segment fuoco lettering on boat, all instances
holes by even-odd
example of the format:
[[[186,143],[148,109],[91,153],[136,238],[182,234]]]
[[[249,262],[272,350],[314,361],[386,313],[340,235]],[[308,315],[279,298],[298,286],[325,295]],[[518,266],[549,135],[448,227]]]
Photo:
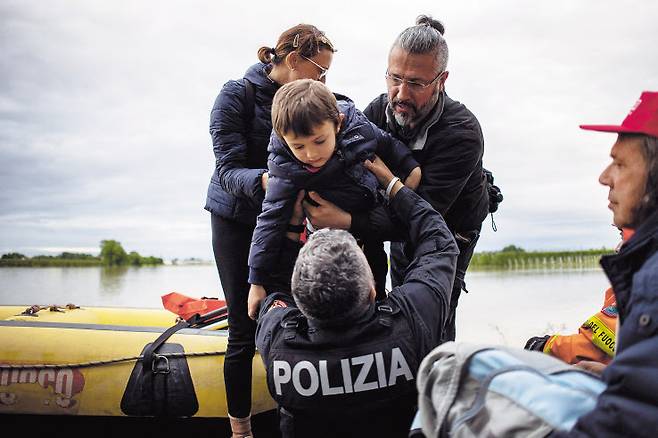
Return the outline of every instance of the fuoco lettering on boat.
[[[9,370],[9,369],[0,370],[0,386],[7,386],[13,384],[37,384],[43,388],[52,387],[54,393],[69,398],[82,391],[84,384],[84,377],[80,371],[76,369],[66,368],[56,369],[58,370],[48,369],[25,368]]]

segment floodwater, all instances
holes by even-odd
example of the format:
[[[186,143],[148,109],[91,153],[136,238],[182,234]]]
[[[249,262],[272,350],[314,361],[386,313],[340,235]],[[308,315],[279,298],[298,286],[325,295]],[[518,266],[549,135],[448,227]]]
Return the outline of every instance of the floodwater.
[[[553,333],[575,333],[580,324],[601,308],[608,282],[601,270],[596,268],[580,270],[508,271],[469,271],[466,278],[468,293],[463,293],[458,306],[457,325],[457,341],[508,345],[522,347],[529,337]],[[64,305],[70,303],[82,306],[106,306],[162,308],[161,296],[174,291],[193,297],[223,297],[215,265],[200,265],[110,268],[94,267],[64,268],[0,268],[0,305]]]

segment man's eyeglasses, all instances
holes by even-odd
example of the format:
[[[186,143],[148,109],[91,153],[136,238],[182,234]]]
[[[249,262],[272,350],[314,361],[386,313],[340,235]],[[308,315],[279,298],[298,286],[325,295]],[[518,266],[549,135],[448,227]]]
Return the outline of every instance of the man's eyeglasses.
[[[320,70],[320,74],[318,78],[318,80],[322,80],[326,75],[327,74],[329,69],[322,66],[317,63],[311,59],[305,56],[300,54],[301,57],[306,60],[310,62],[314,65]]]
[[[385,77],[391,84],[397,87],[401,86],[403,83],[406,84],[409,89],[414,92],[419,92],[425,89],[434,83],[438,79],[440,78],[444,71],[439,72],[435,78],[428,82],[424,82],[416,80],[408,80],[403,78],[396,75],[391,74],[387,71]]]

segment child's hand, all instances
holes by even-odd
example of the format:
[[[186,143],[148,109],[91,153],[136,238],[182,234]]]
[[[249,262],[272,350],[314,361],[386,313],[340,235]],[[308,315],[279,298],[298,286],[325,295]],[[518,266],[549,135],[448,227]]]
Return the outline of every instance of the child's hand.
[[[266,297],[266,292],[263,286],[259,285],[251,285],[249,292],[248,299],[248,315],[252,320],[256,320],[258,315],[259,308],[261,303]]]
[[[412,189],[412,190],[416,190],[420,182],[422,174],[421,172],[421,168],[419,167],[415,167],[410,173],[407,177],[404,182],[404,185]]]
[[[393,174],[386,165],[376,154],[374,160],[365,160],[364,166],[375,175],[379,182],[384,189],[394,176]]]

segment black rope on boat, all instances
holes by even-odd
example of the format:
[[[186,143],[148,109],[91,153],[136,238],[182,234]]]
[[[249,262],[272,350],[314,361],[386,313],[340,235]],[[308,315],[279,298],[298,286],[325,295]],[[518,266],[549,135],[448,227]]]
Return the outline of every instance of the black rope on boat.
[[[140,354],[139,356],[135,356],[99,361],[86,362],[67,364],[42,364],[24,365],[0,364],[0,370],[42,369],[80,368],[86,368],[98,366],[109,365],[117,363],[143,360],[144,356]],[[210,356],[224,356],[226,351],[212,351],[210,352],[169,353],[157,354],[160,356],[170,358],[195,357]]]

